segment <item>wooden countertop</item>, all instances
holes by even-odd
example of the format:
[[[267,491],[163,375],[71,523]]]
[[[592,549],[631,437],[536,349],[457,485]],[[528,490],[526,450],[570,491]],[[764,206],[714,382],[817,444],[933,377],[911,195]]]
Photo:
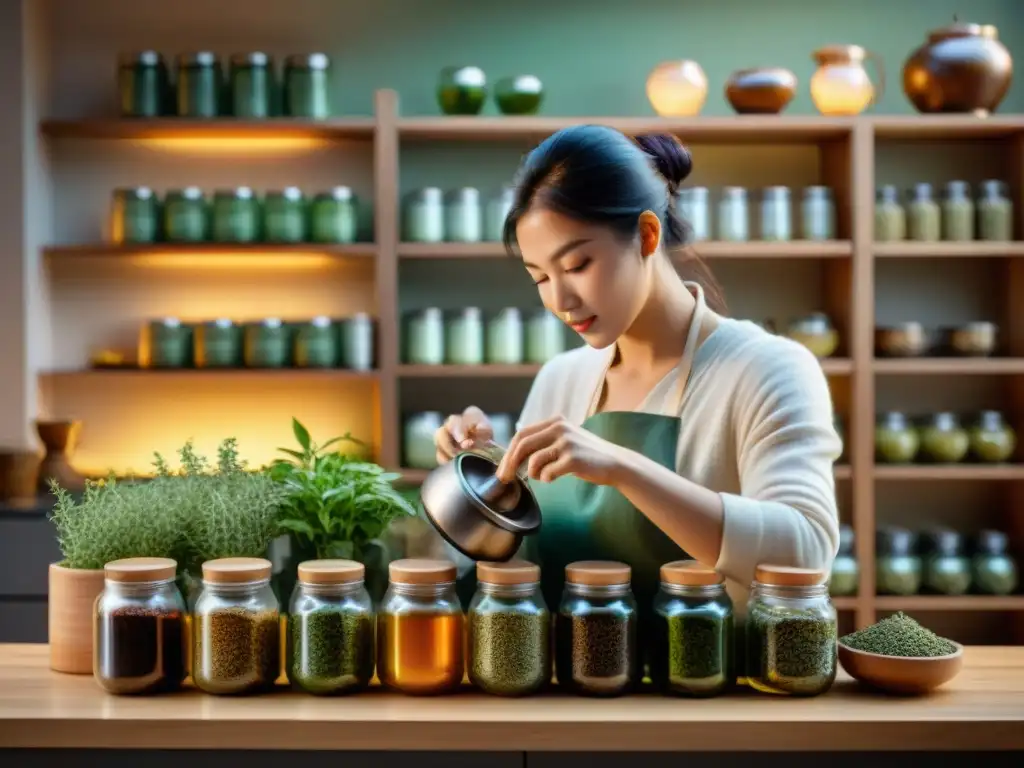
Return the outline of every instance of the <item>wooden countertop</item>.
[[[46,645],[0,645],[0,747],[405,750],[587,751],[892,750],[1024,750],[1024,647],[968,647],[964,668],[958,678],[930,697],[901,699],[865,693],[844,672],[830,693],[813,699],[776,698],[747,691],[710,700],[693,701],[648,694],[605,700],[553,694],[519,700],[494,698],[470,691],[438,698],[413,698],[375,690],[357,696],[325,699],[286,691],[250,698],[211,697],[194,691],[149,698],[112,697],[99,689],[90,676],[66,676],[48,670]]]

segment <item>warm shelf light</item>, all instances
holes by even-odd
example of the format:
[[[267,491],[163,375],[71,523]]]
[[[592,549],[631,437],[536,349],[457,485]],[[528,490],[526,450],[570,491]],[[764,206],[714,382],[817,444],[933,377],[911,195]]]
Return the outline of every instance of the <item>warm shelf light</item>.
[[[308,152],[330,146],[331,142],[321,138],[296,136],[262,137],[257,136],[245,137],[155,137],[136,140],[138,145],[150,149],[172,153],[194,155],[241,156],[252,155],[273,156],[289,156]]]
[[[243,268],[247,271],[314,271],[338,266],[341,262],[336,258],[322,253],[310,252],[290,252],[286,254],[250,252],[228,253],[200,253],[191,252],[185,253],[162,252],[158,253],[139,253],[126,257],[132,265],[146,268],[184,270],[222,270]]]

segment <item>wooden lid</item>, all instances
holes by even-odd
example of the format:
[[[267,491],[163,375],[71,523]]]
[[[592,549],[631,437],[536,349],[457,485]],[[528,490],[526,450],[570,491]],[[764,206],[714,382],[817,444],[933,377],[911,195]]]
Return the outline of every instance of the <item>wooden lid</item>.
[[[662,565],[660,569],[660,580],[665,583],[683,586],[710,586],[722,584],[725,578],[714,569],[693,559],[675,561]]]
[[[590,586],[608,586],[629,584],[631,577],[631,567],[623,563],[614,561],[577,561],[566,566],[566,580],[571,583]]]
[[[122,583],[136,583],[162,581],[174,579],[177,571],[177,562],[171,558],[149,557],[120,559],[106,563],[104,567],[104,575],[107,580]]]
[[[365,567],[362,563],[345,559],[322,559],[301,562],[297,567],[299,581],[309,584],[343,584],[363,581],[365,576]]]
[[[821,585],[827,580],[828,572],[823,570],[791,567],[766,564],[757,565],[755,573],[756,582],[767,585],[789,587],[807,587]]]
[[[269,579],[271,575],[272,565],[270,561],[262,558],[237,557],[211,560],[202,564],[203,581],[220,584],[243,583]]]
[[[456,565],[450,561],[443,559],[400,559],[389,564],[389,577],[391,582],[407,584],[437,584],[454,581],[456,577]]]
[[[506,562],[477,562],[477,579],[481,582],[500,585],[513,585],[535,583],[540,580],[540,567],[533,563],[521,560],[514,560]]]

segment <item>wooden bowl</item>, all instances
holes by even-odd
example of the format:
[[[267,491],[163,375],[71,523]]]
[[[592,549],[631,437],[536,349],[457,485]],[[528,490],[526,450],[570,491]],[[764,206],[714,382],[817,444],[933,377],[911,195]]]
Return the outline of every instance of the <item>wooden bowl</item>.
[[[949,655],[937,657],[899,657],[883,655],[853,649],[840,642],[838,646],[838,657],[842,666],[853,678],[870,687],[887,692],[911,695],[926,694],[952,680],[961,670],[963,662],[963,647],[955,642],[956,651]]]

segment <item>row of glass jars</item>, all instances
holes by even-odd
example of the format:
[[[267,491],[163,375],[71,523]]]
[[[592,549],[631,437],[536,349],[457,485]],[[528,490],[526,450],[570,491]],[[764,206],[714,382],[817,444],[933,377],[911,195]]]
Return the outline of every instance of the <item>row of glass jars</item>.
[[[282,116],[324,120],[332,115],[332,70],[330,58],[324,53],[293,54],[285,58],[282,73],[278,74],[273,57],[263,52],[235,53],[228,58],[227,71],[220,57],[211,50],[177,54],[172,68],[159,51],[147,50],[120,54],[118,61],[118,89],[121,115],[125,117],[151,118],[165,116],[200,118],[232,117],[254,119]]]
[[[742,187],[729,186],[722,188],[713,223],[709,189],[705,187],[687,187],[678,192],[677,209],[684,220],[690,225],[694,241],[716,240],[734,242],[743,242],[753,239],[768,241],[789,241],[795,239],[814,241],[834,240],[836,236],[836,211],[831,189],[826,186],[815,185],[803,188],[798,212],[793,209],[791,188],[783,186],[770,186],[761,191],[758,212],[752,215],[748,205],[748,190]],[[756,222],[756,234],[752,234],[752,222]]]
[[[1009,539],[1003,531],[982,529],[975,537],[970,547],[958,531],[942,527],[929,529],[920,533],[896,526],[885,526],[876,531],[876,590],[878,594],[905,596],[926,593],[948,595],[980,594],[1005,596],[1015,592],[1019,584],[1018,561],[1009,553]]]
[[[402,458],[402,466],[407,468],[429,470],[438,467],[434,437],[443,424],[447,416],[439,411],[424,411],[407,415],[403,421]],[[514,415],[505,413],[487,414],[493,430],[493,441],[502,447],[510,444],[514,430]]]
[[[406,319],[404,359],[407,363],[425,365],[457,364],[462,365],[497,364],[542,364],[567,349],[565,325],[547,310],[535,310],[524,323],[522,311],[514,307],[503,308],[486,318],[481,308],[471,307],[447,312],[432,306],[412,313]]]
[[[914,241],[1011,241],[1014,236],[1014,209],[1005,183],[998,180],[982,180],[975,193],[967,181],[956,180],[945,183],[940,200],[936,200],[932,185],[927,183],[917,183],[906,191],[901,202],[899,189],[894,185],[883,185],[876,191],[875,220],[875,240],[881,242],[901,241],[907,239]]]
[[[402,238],[404,242],[434,243],[449,242],[502,242],[505,219],[512,207],[514,199],[514,188],[506,185],[483,204],[478,188],[464,187],[445,192],[437,187],[427,187],[413,191],[406,196],[403,209]]]
[[[110,218],[110,236],[114,243],[151,243],[164,241],[178,243],[303,243],[342,244],[356,242],[359,232],[359,201],[350,187],[340,186],[308,196],[298,186],[267,192],[262,198],[250,187],[214,191],[211,199],[199,186],[167,191],[162,201],[150,187],[116,189],[113,193]]]
[[[363,371],[373,370],[375,362],[375,321],[368,314],[359,313],[337,320],[322,315],[300,322],[286,322],[274,317],[241,324],[225,318],[192,324],[168,317],[152,321],[144,327],[139,356],[141,366],[151,368],[276,368],[294,366],[304,368],[341,368]]]
[[[882,414],[877,421],[875,432],[875,453],[877,462],[893,464],[919,462],[948,464],[969,461],[991,464],[1007,462],[1013,455],[1016,447],[1016,432],[999,411],[985,410],[976,415],[967,427],[963,426],[959,416],[952,412],[941,412],[917,419],[917,423],[902,412],[892,411]]]

